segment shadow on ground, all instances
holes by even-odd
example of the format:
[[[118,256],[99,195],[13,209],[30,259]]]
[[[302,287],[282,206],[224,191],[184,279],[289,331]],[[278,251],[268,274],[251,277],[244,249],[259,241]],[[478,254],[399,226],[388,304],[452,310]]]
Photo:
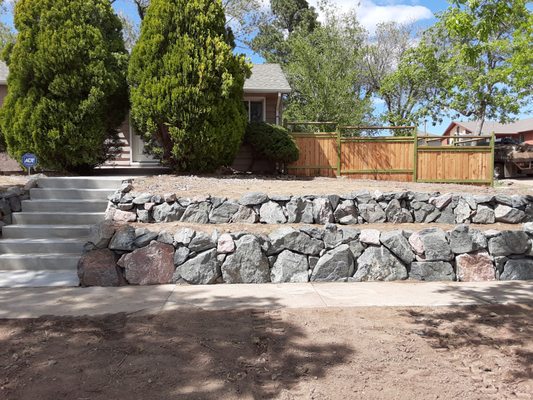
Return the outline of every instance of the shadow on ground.
[[[345,362],[353,353],[353,349],[343,345],[313,345],[303,330],[280,316],[275,299],[266,299],[272,302],[272,311],[254,309],[255,297],[244,297],[240,300],[251,308],[243,311],[203,311],[199,309],[185,309],[162,312],[156,315],[129,315],[124,313],[93,317],[46,317],[22,320],[0,320],[0,384],[3,398],[10,399],[166,399],[275,399],[284,390],[291,390],[300,379],[313,379],[323,377],[329,369]],[[200,308],[204,305],[193,299],[194,306]],[[223,300],[214,298],[209,303]]]

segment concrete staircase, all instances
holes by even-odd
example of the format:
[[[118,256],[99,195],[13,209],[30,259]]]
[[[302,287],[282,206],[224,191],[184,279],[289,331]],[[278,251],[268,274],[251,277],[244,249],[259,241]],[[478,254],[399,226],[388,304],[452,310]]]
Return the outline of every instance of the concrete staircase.
[[[90,226],[103,220],[107,204],[107,196],[119,188],[123,178],[111,177],[91,177],[59,178],[39,178],[37,187],[30,190],[30,200],[22,201],[22,211],[13,215],[13,224],[3,227],[0,242],[0,287],[74,286],[78,286],[77,264],[88,237]]]

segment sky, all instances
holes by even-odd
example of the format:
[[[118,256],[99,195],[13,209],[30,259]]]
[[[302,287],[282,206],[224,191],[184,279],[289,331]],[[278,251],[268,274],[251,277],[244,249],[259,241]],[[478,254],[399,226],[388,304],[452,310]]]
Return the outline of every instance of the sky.
[[[436,22],[435,15],[449,7],[449,2],[442,0],[329,0],[342,12],[347,12],[355,9],[359,20],[363,27],[371,33],[375,30],[376,25],[381,22],[396,21],[402,23],[409,23],[422,30]],[[137,11],[133,3],[129,0],[115,0],[114,7],[117,11],[126,15],[132,19],[138,21]],[[447,118],[434,126],[431,120],[427,122],[427,133],[442,134],[451,121]],[[254,64],[265,62],[262,58],[248,49],[239,47],[238,51],[246,54]],[[12,25],[12,16],[9,11],[1,17],[2,21]],[[374,105],[378,113],[383,110],[383,103],[376,99]],[[310,5],[316,6],[319,0],[308,0]],[[270,0],[262,0],[267,7]],[[424,130],[423,123],[419,129]],[[523,114],[519,118],[528,117]]]

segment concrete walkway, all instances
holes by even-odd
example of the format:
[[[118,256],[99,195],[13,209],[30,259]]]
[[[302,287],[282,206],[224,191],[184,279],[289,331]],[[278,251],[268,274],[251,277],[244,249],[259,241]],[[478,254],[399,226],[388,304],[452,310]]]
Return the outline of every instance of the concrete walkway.
[[[168,285],[145,287],[97,288],[22,288],[0,289],[0,318],[30,318],[45,315],[67,316],[94,315],[125,312],[130,313],[157,313],[167,310],[194,308],[209,310],[259,308],[306,308],[349,307],[389,307],[420,306],[425,307],[488,304],[533,303],[533,282],[506,281],[508,282],[451,283],[433,282],[420,283],[408,282],[341,283],[238,285],[187,286]]]

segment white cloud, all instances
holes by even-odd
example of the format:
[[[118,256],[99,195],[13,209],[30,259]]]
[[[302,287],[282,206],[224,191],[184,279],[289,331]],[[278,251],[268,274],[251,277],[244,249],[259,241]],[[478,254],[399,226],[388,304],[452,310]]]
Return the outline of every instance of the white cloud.
[[[382,22],[389,22],[393,21],[401,23],[414,23],[421,20],[430,19],[433,17],[432,11],[426,7],[418,5],[402,4],[379,5],[370,0],[330,0],[341,12],[347,12],[352,10],[356,11],[359,20],[363,27],[371,33],[374,33],[377,25]],[[310,0],[310,4],[316,6],[319,0]]]

